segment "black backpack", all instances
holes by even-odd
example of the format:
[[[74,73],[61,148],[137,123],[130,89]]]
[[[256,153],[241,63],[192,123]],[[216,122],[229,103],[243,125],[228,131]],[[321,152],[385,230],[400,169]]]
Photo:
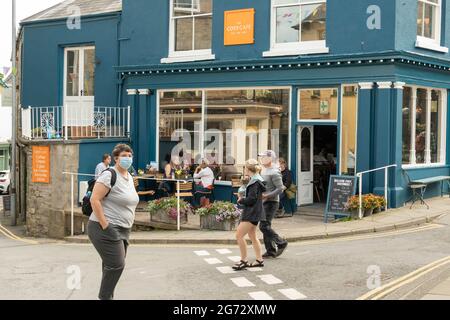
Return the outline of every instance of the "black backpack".
[[[88,182],[88,188],[86,194],[83,199],[82,204],[82,209],[83,215],[88,216],[90,217],[93,212],[93,210],[91,204],[91,197],[96,183],[96,179],[93,179]],[[117,179],[117,174],[115,170],[110,168],[111,169],[106,169],[103,173],[108,171],[112,173],[111,182],[111,189],[112,189],[116,183]],[[112,190],[110,190],[106,196],[104,197],[108,197],[108,196],[111,191]]]

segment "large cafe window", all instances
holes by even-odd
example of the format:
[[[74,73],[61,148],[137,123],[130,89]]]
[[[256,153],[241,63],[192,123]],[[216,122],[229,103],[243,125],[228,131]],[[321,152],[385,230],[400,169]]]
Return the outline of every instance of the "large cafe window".
[[[207,157],[216,173],[218,179],[229,180],[235,175],[242,174],[245,163],[249,158],[257,158],[257,154],[268,149],[272,149],[281,157],[289,158],[289,115],[290,89],[272,89],[241,89],[219,90],[183,91],[160,92],[160,123],[160,138],[159,145],[160,161],[167,161],[174,147],[182,143],[184,147],[182,154],[184,159],[192,164],[198,163],[200,157]]]
[[[212,43],[212,10],[213,0],[170,0],[171,8],[169,58],[162,59],[162,63],[215,59],[211,53]]]
[[[422,166],[440,164],[445,164],[445,147],[446,115],[447,95],[445,90],[429,88],[409,87],[405,87],[403,97],[403,161],[403,165]]]

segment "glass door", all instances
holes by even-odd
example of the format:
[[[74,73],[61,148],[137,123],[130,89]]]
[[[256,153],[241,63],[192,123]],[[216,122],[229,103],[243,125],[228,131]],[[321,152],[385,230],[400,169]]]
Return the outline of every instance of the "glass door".
[[[310,126],[300,126],[298,129],[298,139],[299,143],[298,156],[298,179],[299,183],[298,200],[299,205],[303,206],[306,205],[310,205],[314,203],[314,180],[313,182],[314,176],[314,127]]]

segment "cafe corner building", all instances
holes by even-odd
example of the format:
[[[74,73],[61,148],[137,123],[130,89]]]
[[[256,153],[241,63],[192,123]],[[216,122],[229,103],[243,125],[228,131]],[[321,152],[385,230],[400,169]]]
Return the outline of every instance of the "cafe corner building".
[[[69,147],[73,158],[68,160],[73,171],[92,174],[104,151],[109,153],[117,142],[130,143],[135,151],[135,168],[144,169],[149,163],[157,163],[161,170],[170,158],[171,151],[182,142],[182,156],[194,161],[208,154],[216,166],[216,199],[227,200],[232,198],[231,177],[233,172],[242,172],[245,161],[268,149],[273,149],[287,161],[299,188],[297,206],[306,206],[326,201],[328,184],[331,175],[349,175],[397,164],[389,172],[388,190],[390,207],[401,207],[412,197],[407,181],[436,176],[450,176],[448,149],[448,94],[450,87],[450,2],[445,0],[348,0],[337,0],[247,0],[231,1],[209,0],[76,0],[65,2],[22,21],[20,41],[22,134],[29,144],[50,146],[54,149]],[[385,178],[384,171],[363,176],[363,192],[384,194]],[[440,195],[440,184],[428,186],[426,198]],[[86,177],[77,179],[78,188]]]

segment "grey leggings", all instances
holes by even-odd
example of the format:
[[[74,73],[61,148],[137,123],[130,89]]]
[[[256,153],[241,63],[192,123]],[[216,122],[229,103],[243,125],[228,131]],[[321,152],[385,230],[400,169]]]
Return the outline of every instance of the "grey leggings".
[[[89,238],[102,259],[102,278],[99,296],[98,296],[100,300],[112,300],[114,297],[114,291],[125,267],[125,260],[129,244],[128,240],[129,238],[130,230],[110,224],[106,230],[103,230],[100,224],[93,221],[89,221],[88,228],[88,234]]]

